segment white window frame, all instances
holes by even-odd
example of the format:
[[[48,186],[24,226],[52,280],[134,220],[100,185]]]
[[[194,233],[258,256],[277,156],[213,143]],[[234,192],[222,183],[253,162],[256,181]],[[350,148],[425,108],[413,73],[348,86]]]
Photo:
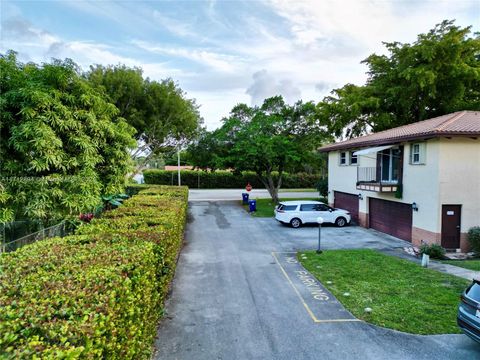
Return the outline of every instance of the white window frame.
[[[410,164],[415,165],[421,165],[425,164],[425,154],[426,148],[425,143],[412,143],[410,146]],[[415,158],[417,155],[419,159],[415,160]]]
[[[352,152],[349,152],[349,165],[356,166],[358,166],[359,162],[359,160],[358,155],[354,155],[354,151],[350,151]],[[356,161],[354,164],[352,161],[353,158],[357,159],[356,160]]]
[[[339,154],[339,165],[342,166],[346,166],[348,164],[347,161],[348,155],[346,151],[340,151]],[[343,161],[342,163],[342,154],[344,154]]]
[[[380,180],[382,183],[391,184],[398,184],[399,180],[400,179],[393,179],[393,165],[394,151],[399,149],[397,148],[390,148],[390,149],[382,151],[382,152],[381,173]],[[388,179],[383,179],[383,157],[385,152],[387,152],[388,150]]]

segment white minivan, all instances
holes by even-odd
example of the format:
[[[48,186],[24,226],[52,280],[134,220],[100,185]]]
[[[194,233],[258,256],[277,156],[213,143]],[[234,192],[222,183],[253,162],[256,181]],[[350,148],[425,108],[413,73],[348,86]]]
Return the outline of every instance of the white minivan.
[[[345,210],[333,208],[321,202],[315,201],[299,200],[301,201],[281,201],[274,211],[276,220],[285,224],[290,224],[293,228],[297,228],[306,223],[317,223],[317,218],[322,216],[324,223],[334,223],[336,226],[343,227],[351,222],[351,216],[349,212]]]

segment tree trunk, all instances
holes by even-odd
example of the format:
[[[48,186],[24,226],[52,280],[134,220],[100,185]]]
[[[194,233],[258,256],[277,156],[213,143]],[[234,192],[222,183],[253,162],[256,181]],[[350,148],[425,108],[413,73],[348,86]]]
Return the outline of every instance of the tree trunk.
[[[278,189],[275,185],[273,179],[273,177],[271,173],[267,173],[265,177],[264,178],[261,174],[257,173],[257,177],[261,180],[265,187],[268,191],[271,197],[273,202],[277,205],[279,201],[278,194]]]

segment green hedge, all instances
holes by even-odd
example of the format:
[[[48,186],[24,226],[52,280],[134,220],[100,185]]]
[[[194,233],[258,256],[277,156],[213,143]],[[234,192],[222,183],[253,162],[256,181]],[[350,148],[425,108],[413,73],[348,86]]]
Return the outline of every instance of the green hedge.
[[[254,173],[250,172],[244,172],[240,174],[236,174],[228,171],[220,171],[212,172],[184,170],[180,172],[182,185],[186,185],[190,188],[203,188],[207,189],[218,188],[244,188],[248,182],[255,188],[260,189],[266,188],[264,186]],[[316,188],[321,175],[315,174],[308,174],[304,173],[292,174],[284,173],[282,183],[282,188]],[[145,183],[150,184],[175,185],[178,183],[176,171],[169,171],[152,169],[143,171]],[[276,181],[276,175],[274,177]]]
[[[24,359],[37,358],[55,359],[70,358],[146,359],[150,357],[158,320],[163,310],[163,301],[174,273],[176,261],[181,246],[186,218],[188,192],[186,188],[153,186],[143,190],[125,202],[121,208],[105,213],[103,217],[81,226],[73,236],[51,239],[30,245],[11,253],[2,254],[0,260],[0,358]]]
[[[467,239],[470,246],[473,252],[474,251],[476,255],[476,256],[480,256],[480,226],[476,226],[469,229],[467,235]]]

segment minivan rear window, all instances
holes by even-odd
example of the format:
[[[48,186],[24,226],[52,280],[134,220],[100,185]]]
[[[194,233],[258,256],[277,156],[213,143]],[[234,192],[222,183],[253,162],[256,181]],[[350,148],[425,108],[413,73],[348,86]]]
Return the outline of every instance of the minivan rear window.
[[[468,291],[467,294],[468,297],[476,301],[480,302],[480,286],[478,283],[474,283]]]

